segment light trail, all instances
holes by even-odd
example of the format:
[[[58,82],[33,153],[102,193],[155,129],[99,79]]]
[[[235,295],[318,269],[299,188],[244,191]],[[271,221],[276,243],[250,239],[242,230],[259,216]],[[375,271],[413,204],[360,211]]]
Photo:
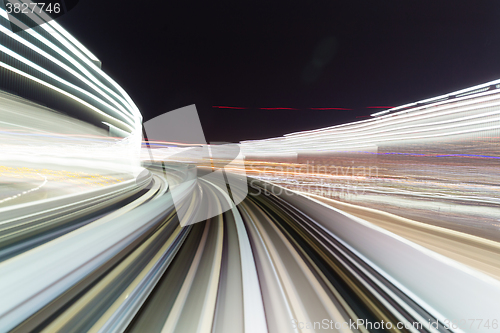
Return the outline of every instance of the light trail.
[[[2,199],[0,200],[0,204],[18,198],[22,196],[36,191],[40,189],[47,184],[47,177],[41,175],[37,173],[40,177],[44,178],[44,181],[38,186],[28,190],[22,192],[16,195]]]
[[[23,22],[0,10],[0,51],[4,56],[1,68],[32,89],[43,89],[48,107],[38,105],[25,96],[0,93],[0,195],[0,332],[128,332],[273,333],[329,330],[339,332],[486,332],[486,326],[459,327],[450,322],[459,318],[497,318],[500,293],[500,231],[498,227],[500,182],[496,166],[500,150],[491,149],[500,135],[500,80],[377,113],[371,119],[268,139],[242,142],[239,147],[142,139],[142,116],[126,92],[100,69],[97,57],[46,15],[27,15],[34,23],[45,23],[17,35],[8,29],[10,23],[25,29]],[[299,110],[287,107],[260,108],[260,110]],[[308,108],[308,110],[350,110],[343,108]],[[219,109],[248,109],[242,107],[214,106]],[[54,111],[66,103],[64,113]],[[336,198],[331,189],[342,191]]]

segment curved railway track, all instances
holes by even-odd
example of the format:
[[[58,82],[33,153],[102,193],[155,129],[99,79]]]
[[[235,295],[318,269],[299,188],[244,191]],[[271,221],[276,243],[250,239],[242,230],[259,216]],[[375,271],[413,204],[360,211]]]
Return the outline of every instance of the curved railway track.
[[[346,234],[335,232],[335,223],[346,223],[346,216],[332,210],[328,219],[321,214],[329,208],[293,193],[276,195],[272,185],[256,181],[250,183],[246,199],[236,207],[230,196],[244,195],[248,189],[231,188],[228,195],[226,184],[199,178],[194,184],[186,181],[185,169],[150,167],[151,173],[145,174],[136,181],[99,192],[2,210],[0,228],[0,331],[9,332],[251,332],[262,333],[338,331],[343,332],[447,332],[461,330],[447,327],[441,304],[412,286],[407,274],[394,278],[386,261],[372,258]],[[219,209],[230,206],[228,211],[197,223],[201,209]],[[363,227],[373,230],[351,219],[352,228],[356,228],[358,242],[372,243]],[[490,283],[485,287],[478,282],[478,293],[500,293],[498,285]],[[183,194],[183,201],[175,206],[182,213],[180,222],[171,197],[174,192]],[[457,274],[456,279],[470,279],[470,275]],[[406,255],[421,261],[415,254],[401,250]],[[171,183],[169,188],[164,177],[167,172]],[[450,310],[460,314],[459,304]],[[409,244],[401,242],[400,249]]]

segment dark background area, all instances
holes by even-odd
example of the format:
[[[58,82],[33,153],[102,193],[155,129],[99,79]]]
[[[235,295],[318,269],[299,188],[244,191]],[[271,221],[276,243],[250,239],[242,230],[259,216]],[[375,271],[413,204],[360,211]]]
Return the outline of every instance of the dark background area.
[[[277,136],[296,131],[318,128],[355,120],[375,112],[370,106],[397,106],[500,78],[500,1],[416,0],[339,1],[335,0],[296,1],[122,1],[82,0],[73,10],[58,19],[59,23],[91,50],[103,63],[103,69],[129,93],[143,114],[145,121],[170,110],[196,103],[208,141],[236,141]],[[241,110],[212,108],[219,105],[245,107]],[[300,110],[260,110],[266,107],[286,107]],[[309,110],[327,107],[347,108],[351,110]]]

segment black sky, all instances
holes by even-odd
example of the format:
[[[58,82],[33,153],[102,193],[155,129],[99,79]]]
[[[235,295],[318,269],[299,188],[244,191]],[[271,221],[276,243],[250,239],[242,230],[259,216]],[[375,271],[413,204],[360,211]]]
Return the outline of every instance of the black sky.
[[[339,1],[335,0],[279,1],[122,1],[80,0],[78,6],[57,21],[87,46],[103,62],[103,69],[129,93],[147,120],[162,113],[196,103],[208,141],[236,141],[276,136],[295,131],[317,128],[354,120],[374,112],[368,106],[396,106],[500,78],[500,1],[494,0],[415,0]],[[353,109],[349,111],[312,111],[307,108],[336,107]],[[213,105],[248,107],[245,111],[213,109]],[[262,107],[289,107],[301,110],[258,110]]]

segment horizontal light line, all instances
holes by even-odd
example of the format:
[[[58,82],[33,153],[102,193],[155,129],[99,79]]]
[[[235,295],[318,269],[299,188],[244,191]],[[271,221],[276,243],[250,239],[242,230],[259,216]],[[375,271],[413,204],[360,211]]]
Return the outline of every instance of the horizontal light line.
[[[277,107],[273,108],[260,108],[258,109],[265,110],[299,110],[295,108],[292,108],[280,107]]]
[[[244,107],[240,107],[224,106],[212,106],[212,108],[228,109],[247,109]]]

